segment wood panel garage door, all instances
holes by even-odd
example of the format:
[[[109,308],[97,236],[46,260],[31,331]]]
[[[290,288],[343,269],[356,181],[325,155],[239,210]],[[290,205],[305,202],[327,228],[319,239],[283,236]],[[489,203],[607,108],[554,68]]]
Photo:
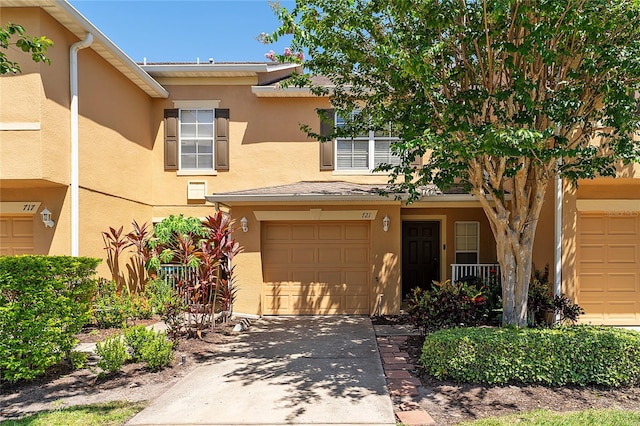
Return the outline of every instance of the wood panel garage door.
[[[628,214],[611,214],[581,213],[578,222],[578,245],[577,258],[578,272],[577,303],[586,311],[580,321],[596,324],[621,325],[640,325],[640,216],[632,212]]]
[[[282,314],[370,314],[370,286],[369,279],[370,259],[369,222],[353,222],[263,222],[262,227],[262,255],[264,280],[263,289],[263,314],[269,315]]]
[[[33,216],[0,216],[0,255],[7,255],[9,256],[23,254],[32,254],[34,245],[33,240]]]

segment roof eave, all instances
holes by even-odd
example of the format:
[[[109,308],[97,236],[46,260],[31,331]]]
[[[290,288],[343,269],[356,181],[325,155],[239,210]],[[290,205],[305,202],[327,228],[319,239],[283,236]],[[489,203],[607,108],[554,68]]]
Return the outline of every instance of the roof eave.
[[[183,73],[187,74],[191,73],[199,75],[208,74],[212,76],[221,73],[227,73],[231,72],[256,74],[261,73],[268,73],[285,70],[294,70],[300,66],[296,64],[279,64],[275,65],[263,64],[253,64],[249,63],[245,64],[207,63],[202,63],[198,64],[152,64],[140,65],[141,69],[153,76],[162,77],[169,73]]]
[[[274,85],[267,86],[251,86],[252,93],[258,97],[267,98],[289,97],[294,98],[316,98],[321,96],[315,94],[307,87],[300,88],[296,87],[281,88]]]
[[[96,27],[78,11],[65,0],[55,0],[54,6],[40,6],[66,27],[79,38],[83,39],[88,32],[94,35],[94,41],[93,50],[111,64],[150,96],[156,98],[168,98],[169,92],[146,72]],[[82,27],[83,33],[68,27],[68,23],[60,21],[61,14],[73,20]]]

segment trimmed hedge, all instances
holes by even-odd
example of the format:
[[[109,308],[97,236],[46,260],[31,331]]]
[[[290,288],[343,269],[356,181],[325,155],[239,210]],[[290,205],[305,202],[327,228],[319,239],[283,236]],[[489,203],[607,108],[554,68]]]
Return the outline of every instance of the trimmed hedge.
[[[101,260],[92,258],[78,258],[63,256],[17,256],[13,257],[0,257],[0,382],[34,378],[44,373],[47,368],[61,361],[73,349],[75,342],[74,335],[91,319],[90,304],[96,288],[95,269]]]
[[[640,383],[640,333],[634,331],[600,326],[577,325],[550,329],[485,328],[457,328],[437,331],[426,336],[420,360],[428,374],[436,378],[469,383],[503,384],[511,382],[552,386],[573,385],[585,386],[591,384],[610,386],[626,386]]]

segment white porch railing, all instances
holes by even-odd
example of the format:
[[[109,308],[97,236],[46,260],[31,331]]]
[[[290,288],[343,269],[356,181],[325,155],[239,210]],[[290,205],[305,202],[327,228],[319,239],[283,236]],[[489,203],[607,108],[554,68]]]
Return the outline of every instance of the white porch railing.
[[[184,281],[194,285],[198,279],[198,269],[178,264],[164,264],[160,265],[159,276],[175,290],[177,290],[177,286],[180,281]],[[184,294],[184,300],[187,305],[192,304],[188,294]]]
[[[160,267],[160,277],[165,280],[165,282],[171,285],[175,289],[178,282],[182,280],[187,281],[194,284],[198,277],[198,272],[196,268],[194,268],[177,264],[162,264]]]
[[[494,276],[500,279],[500,266],[497,264],[452,264],[452,282],[455,282],[462,278],[472,276],[481,278],[483,282],[488,281],[490,277]]]

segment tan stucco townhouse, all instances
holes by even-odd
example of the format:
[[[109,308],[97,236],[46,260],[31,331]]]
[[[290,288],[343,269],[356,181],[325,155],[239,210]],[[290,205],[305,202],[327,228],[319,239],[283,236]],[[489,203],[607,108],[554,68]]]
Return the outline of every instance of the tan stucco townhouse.
[[[234,259],[240,291],[234,311],[249,314],[343,314],[398,313],[403,294],[414,286],[467,274],[485,274],[496,267],[495,241],[478,202],[468,194],[424,188],[422,199],[410,205],[376,195],[388,177],[371,172],[379,162],[395,161],[388,149],[394,135],[370,133],[359,138],[320,144],[299,129],[302,122],[323,130],[315,110],[332,108],[327,98],[314,97],[305,89],[281,89],[277,83],[298,70],[294,64],[237,63],[137,64],[64,0],[2,0],[0,21],[21,23],[30,34],[45,34],[56,43],[50,51],[51,65],[36,64],[22,58],[22,74],[0,76],[0,254],[62,254],[104,257],[101,233],[111,226],[156,222],[174,213],[204,218],[219,208],[229,212],[243,228],[235,233],[245,251]],[[585,322],[627,325],[640,325],[640,167],[620,169],[620,178],[584,181],[577,190],[565,185],[548,193],[536,238],[534,260],[537,269],[549,264],[562,291],[570,295],[586,310]]]

